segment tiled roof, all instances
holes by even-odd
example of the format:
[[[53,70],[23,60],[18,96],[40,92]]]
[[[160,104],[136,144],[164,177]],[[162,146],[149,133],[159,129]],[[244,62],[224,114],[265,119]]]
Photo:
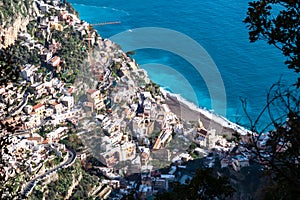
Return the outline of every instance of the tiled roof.
[[[34,111],[35,110],[43,106],[44,105],[40,103],[34,106],[33,107]]]

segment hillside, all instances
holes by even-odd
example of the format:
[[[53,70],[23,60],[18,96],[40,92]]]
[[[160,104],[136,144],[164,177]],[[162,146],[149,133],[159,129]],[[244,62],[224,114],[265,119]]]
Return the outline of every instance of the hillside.
[[[7,47],[12,44],[14,43],[17,38],[17,35],[19,31],[26,31],[26,27],[30,20],[36,17],[39,13],[36,3],[32,0],[19,1],[17,0],[3,0],[0,4],[0,49],[3,48]]]

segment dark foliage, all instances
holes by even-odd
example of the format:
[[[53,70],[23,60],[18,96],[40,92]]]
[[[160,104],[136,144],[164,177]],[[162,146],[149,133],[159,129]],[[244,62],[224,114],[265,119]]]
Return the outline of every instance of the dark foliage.
[[[265,167],[265,173],[270,181],[265,190],[265,199],[299,199],[300,193],[300,103],[299,96],[300,78],[298,78],[297,83],[290,87],[283,86],[279,83],[273,85],[267,95],[267,104],[256,120],[251,120],[251,128],[258,136],[252,138],[254,151],[257,156],[257,161]],[[258,40],[263,40],[279,49],[287,59],[285,63],[288,67],[298,73],[300,72],[300,0],[263,0],[261,1],[251,1],[249,5],[247,16],[244,21],[249,29],[249,38],[252,43]],[[261,117],[265,112],[270,118],[270,122],[261,132],[257,132],[257,124]],[[263,137],[262,132],[269,130],[266,146],[262,148],[258,143]]]
[[[300,0],[264,0],[260,1],[255,1],[249,2],[249,6],[247,16],[244,21],[246,23],[249,30],[249,38],[252,43],[258,40],[266,40],[269,44],[274,46],[282,51],[283,55],[287,57],[285,64],[289,67],[287,68],[293,69],[296,73],[300,72]],[[297,87],[300,88],[300,78],[298,78]]]
[[[62,66],[62,70],[61,72],[57,74],[58,78],[62,80],[67,83],[74,83],[75,80],[80,68],[86,64],[85,60],[87,57],[87,52],[82,48],[88,45],[84,42],[83,42],[79,35],[79,34],[74,28],[70,27],[69,27],[62,31],[52,30],[52,36],[56,41],[60,42],[62,46],[61,50],[56,54],[61,57],[63,61],[61,65]]]
[[[300,196],[300,131],[300,92],[294,86],[287,89],[283,89],[284,87],[278,83],[273,85],[268,93],[267,100],[267,104],[263,110],[259,115],[260,116],[266,112],[270,118],[270,123],[260,132],[257,131],[256,126],[257,122],[261,119],[258,117],[252,124],[252,130],[256,134],[252,136],[252,147],[256,156],[256,161],[265,167],[265,171],[264,175],[269,178],[269,184],[265,189],[265,199],[296,199],[297,196]],[[259,145],[267,133],[268,137],[265,146]],[[270,130],[272,131],[265,133],[265,130]]]
[[[218,177],[214,174],[212,169],[198,169],[198,170],[195,176],[188,184],[184,185],[178,184],[174,188],[172,192],[161,193],[157,195],[156,200],[167,200],[171,199],[186,200],[214,199],[216,198],[221,199],[225,199],[231,197],[235,191],[233,187],[231,186],[227,177]]]
[[[14,58],[13,52],[9,52],[6,50],[1,50],[0,53],[0,85],[8,85],[6,84],[10,81],[12,81],[14,82],[18,80],[19,76],[20,70],[18,66],[15,61],[15,56]]]

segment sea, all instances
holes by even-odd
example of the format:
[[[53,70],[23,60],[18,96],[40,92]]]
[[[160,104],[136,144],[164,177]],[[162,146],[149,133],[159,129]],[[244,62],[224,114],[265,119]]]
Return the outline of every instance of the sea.
[[[158,48],[144,48],[136,50],[133,57],[141,67],[145,69],[152,80],[163,88],[191,102],[200,107],[224,116],[233,122],[249,127],[250,122],[243,108],[241,99],[247,100],[246,108],[248,115],[253,119],[257,118],[267,101],[267,93],[272,84],[279,80],[287,84],[292,80],[296,80],[295,74],[284,65],[285,59],[279,50],[269,45],[264,41],[249,43],[248,32],[243,20],[246,16],[248,4],[247,0],[240,1],[232,0],[191,0],[187,1],[181,0],[161,0],[157,1],[149,0],[71,0],[69,1],[78,12],[81,19],[93,24],[116,21],[122,23],[110,25],[95,26],[102,38],[110,38],[119,33],[132,32],[139,28],[151,27],[157,29],[161,28],[178,32],[190,38],[198,43],[210,57],[217,68],[223,81],[226,97],[221,99],[213,99],[206,81],[197,71],[194,66],[179,54]],[[215,101],[226,101],[226,112],[221,112],[211,103]],[[126,46],[129,41],[125,39],[117,42],[121,46]],[[209,69],[213,63],[203,63],[203,67]],[[267,115],[262,120],[262,125],[268,122]]]

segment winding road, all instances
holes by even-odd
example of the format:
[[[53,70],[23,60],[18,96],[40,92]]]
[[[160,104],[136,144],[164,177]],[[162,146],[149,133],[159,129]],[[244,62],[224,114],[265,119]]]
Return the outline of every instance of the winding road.
[[[32,191],[37,182],[41,181],[49,175],[53,173],[57,172],[57,170],[68,167],[69,165],[73,164],[76,158],[76,153],[75,151],[71,149],[67,149],[67,150],[69,154],[67,161],[52,169],[45,172],[45,173],[38,176],[31,180],[27,183],[26,184],[21,194],[27,197]]]

